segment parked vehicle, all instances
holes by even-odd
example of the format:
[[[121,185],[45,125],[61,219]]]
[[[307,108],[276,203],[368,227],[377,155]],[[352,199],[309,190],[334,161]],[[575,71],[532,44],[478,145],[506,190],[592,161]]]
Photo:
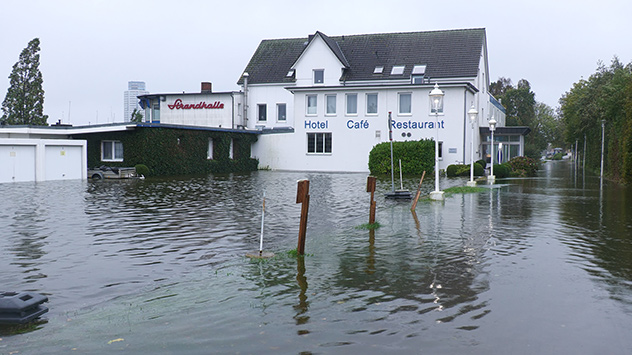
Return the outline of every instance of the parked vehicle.
[[[88,177],[94,180],[107,179],[116,179],[137,178],[139,177],[136,171],[135,167],[118,167],[100,166],[92,169],[88,169]]]

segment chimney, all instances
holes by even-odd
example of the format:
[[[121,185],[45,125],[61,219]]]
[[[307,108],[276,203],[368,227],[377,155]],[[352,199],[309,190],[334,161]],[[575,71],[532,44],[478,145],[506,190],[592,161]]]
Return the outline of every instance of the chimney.
[[[211,93],[212,91],[212,83],[210,82],[202,82],[201,85],[201,93]]]

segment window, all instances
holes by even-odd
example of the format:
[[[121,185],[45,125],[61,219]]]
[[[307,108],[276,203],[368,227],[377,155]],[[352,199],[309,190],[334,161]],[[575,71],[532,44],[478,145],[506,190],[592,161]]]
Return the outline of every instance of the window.
[[[412,72],[413,75],[423,75],[425,74],[426,66],[427,65],[414,65]]]
[[[257,105],[258,109],[258,121],[267,121],[267,105],[265,104],[259,104]]]
[[[160,105],[158,104],[154,104],[153,107],[152,119],[151,121],[155,123],[159,123],[160,121]]]
[[[412,110],[411,109],[412,100],[411,97],[412,93],[399,93],[399,114],[411,114]]]
[[[324,82],[324,69],[315,69],[313,72],[314,85],[315,84],[323,84]]]
[[[405,72],[404,71],[405,66],[401,65],[397,65],[392,67],[391,75],[401,75]]]
[[[443,143],[444,142],[440,141],[438,143],[438,158],[441,159],[443,158],[442,153],[443,147]]]
[[[216,150],[214,147],[215,141],[214,142],[213,138],[209,138],[208,142],[207,159],[211,160],[216,158],[215,157],[214,154]]]
[[[306,96],[307,104],[307,115],[316,115],[317,113],[317,95],[308,95]]]
[[[326,95],[326,114],[329,115],[335,115],[336,113],[336,95]]]
[[[373,73],[376,74],[382,74],[383,72],[384,67],[382,66],[376,66]]]
[[[279,103],[275,106],[277,106],[277,121],[286,121],[286,104],[284,103]]]
[[[102,141],[101,146],[101,160],[104,161],[123,162],[123,145],[121,141]]]
[[[412,79],[411,80],[412,84],[423,84],[424,82],[424,75],[412,75]]]
[[[332,137],[331,133],[307,133],[307,140],[308,144],[307,149],[307,153],[332,153]]]
[[[350,115],[354,115],[357,114],[357,94],[346,94],[346,114]]]
[[[373,93],[371,94],[367,94],[366,97],[366,113],[369,114],[377,114],[378,110],[378,95],[377,93]]]

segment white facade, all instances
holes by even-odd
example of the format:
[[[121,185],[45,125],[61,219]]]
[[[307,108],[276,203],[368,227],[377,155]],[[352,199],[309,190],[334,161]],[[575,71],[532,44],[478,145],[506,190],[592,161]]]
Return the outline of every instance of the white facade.
[[[206,92],[199,93],[180,93],[150,94],[141,96],[141,105],[145,108],[145,122],[189,126],[208,127],[232,129],[243,127],[242,108],[242,94],[231,92],[220,93]]]
[[[400,141],[438,138],[440,145],[440,170],[451,164],[469,164],[471,155],[471,143],[474,139],[474,161],[482,158],[482,146],[479,127],[487,127],[492,112],[500,128],[505,124],[504,112],[491,105],[488,91],[489,79],[485,43],[481,51],[478,74],[474,77],[428,78],[413,82],[411,76],[398,75],[396,70],[385,74],[390,76],[390,80],[341,81],[346,66],[328,45],[324,37],[316,33],[287,73],[296,80],[290,83],[255,83],[241,86],[248,96],[247,129],[266,129],[253,148],[253,157],[257,158],[261,168],[287,170],[368,172],[368,154],[376,144],[389,141],[388,117],[391,113],[393,140]],[[436,82],[444,93],[443,111],[437,115],[431,113],[429,94]],[[269,114],[278,103],[287,103],[288,114],[284,122]],[[473,105],[479,113],[473,129],[467,113]],[[267,133],[267,129],[292,128],[293,133]],[[259,111],[265,105],[268,111],[265,121],[259,119]],[[418,63],[417,72],[423,75],[424,63]]]

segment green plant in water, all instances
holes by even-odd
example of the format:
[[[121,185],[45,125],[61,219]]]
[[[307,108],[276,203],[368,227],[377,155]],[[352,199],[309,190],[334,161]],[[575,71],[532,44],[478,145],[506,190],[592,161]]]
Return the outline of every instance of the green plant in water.
[[[381,226],[379,222],[376,222],[371,224],[369,223],[363,224],[355,227],[356,229],[373,230],[380,228]]]
[[[461,186],[453,186],[455,187],[451,187],[444,190],[444,195],[449,196],[456,194],[471,193],[477,193],[482,192],[487,190],[484,188],[479,187]]]

